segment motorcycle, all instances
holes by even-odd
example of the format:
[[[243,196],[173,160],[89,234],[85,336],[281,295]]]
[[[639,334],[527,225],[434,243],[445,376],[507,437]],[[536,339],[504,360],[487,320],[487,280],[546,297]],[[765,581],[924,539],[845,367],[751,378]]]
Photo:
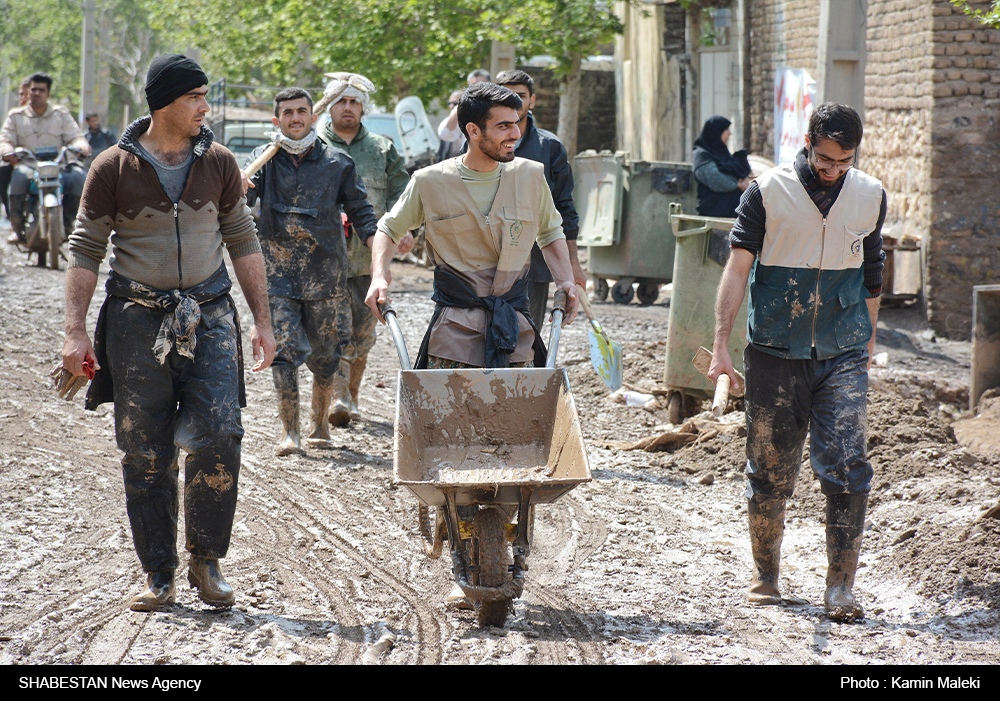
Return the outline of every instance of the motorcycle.
[[[62,172],[72,169],[83,170],[83,165],[77,158],[81,152],[72,146],[63,147],[41,147],[34,153],[27,149],[17,148],[14,153],[20,163],[28,166],[33,171],[29,187],[29,195],[26,205],[28,210],[24,219],[24,245],[29,253],[38,253],[38,267],[44,267],[47,259],[50,269],[58,270],[61,254],[61,245],[67,239],[63,219],[63,189],[61,177]]]

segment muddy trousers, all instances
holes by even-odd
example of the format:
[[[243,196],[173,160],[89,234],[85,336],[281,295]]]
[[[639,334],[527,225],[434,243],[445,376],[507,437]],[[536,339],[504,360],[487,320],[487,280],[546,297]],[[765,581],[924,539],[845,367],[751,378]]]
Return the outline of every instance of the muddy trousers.
[[[827,360],[787,360],[765,353],[748,345],[744,353],[746,376],[747,461],[746,472],[748,481],[745,496],[759,504],[792,496],[800,467],[805,439],[809,434],[811,465],[825,495],[869,493],[873,471],[866,457],[867,406],[867,349],[853,350]]]
[[[314,300],[302,300],[285,297],[271,296],[269,300],[274,334],[277,345],[274,366],[278,367],[288,365],[296,369],[304,363],[318,377],[331,378],[336,373],[343,349],[350,340],[350,301],[346,289],[339,289],[333,298]]]
[[[212,559],[225,557],[229,546],[236,505],[243,431],[240,414],[235,311],[227,296],[202,304],[194,359],[185,358],[172,349],[162,365],[151,352],[164,313],[117,298],[108,299],[106,336],[107,356],[114,385],[116,438],[125,455],[122,461],[127,510],[137,554],[146,573],[174,569],[179,565],[176,546],[178,507],[178,449],[185,450],[184,500],[187,550],[194,556]]]

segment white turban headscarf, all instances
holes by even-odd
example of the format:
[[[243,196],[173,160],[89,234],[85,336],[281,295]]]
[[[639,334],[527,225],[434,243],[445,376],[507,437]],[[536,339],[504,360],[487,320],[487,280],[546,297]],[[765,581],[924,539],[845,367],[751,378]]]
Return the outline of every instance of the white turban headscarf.
[[[352,97],[358,100],[363,106],[363,115],[368,114],[370,107],[370,99],[369,94],[376,91],[374,84],[362,75],[345,72],[323,74],[331,79],[324,91],[324,97],[314,106],[314,114],[321,114],[331,105],[346,97]]]

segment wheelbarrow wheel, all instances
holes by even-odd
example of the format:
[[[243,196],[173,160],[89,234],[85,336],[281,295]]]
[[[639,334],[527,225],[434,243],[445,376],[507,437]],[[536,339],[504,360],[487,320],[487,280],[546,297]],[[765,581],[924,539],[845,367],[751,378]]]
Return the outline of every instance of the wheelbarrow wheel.
[[[506,535],[506,520],[501,510],[494,508],[481,508],[476,513],[473,526],[473,542],[476,566],[476,584],[481,586],[498,587],[510,578],[509,568],[513,563]],[[478,620],[481,627],[490,626],[502,627],[511,608],[512,599],[506,598],[495,601],[481,601],[476,604]]]

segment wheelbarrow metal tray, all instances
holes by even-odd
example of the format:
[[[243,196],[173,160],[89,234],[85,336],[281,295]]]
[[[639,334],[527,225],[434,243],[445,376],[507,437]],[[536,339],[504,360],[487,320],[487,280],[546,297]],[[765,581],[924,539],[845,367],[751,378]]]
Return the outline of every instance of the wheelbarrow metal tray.
[[[550,503],[591,477],[578,416],[565,369],[479,369],[402,371],[398,374],[394,445],[394,484],[406,486],[423,503],[432,507],[445,505],[445,491],[454,492],[457,504],[519,504],[522,487],[531,490],[531,503]]]

